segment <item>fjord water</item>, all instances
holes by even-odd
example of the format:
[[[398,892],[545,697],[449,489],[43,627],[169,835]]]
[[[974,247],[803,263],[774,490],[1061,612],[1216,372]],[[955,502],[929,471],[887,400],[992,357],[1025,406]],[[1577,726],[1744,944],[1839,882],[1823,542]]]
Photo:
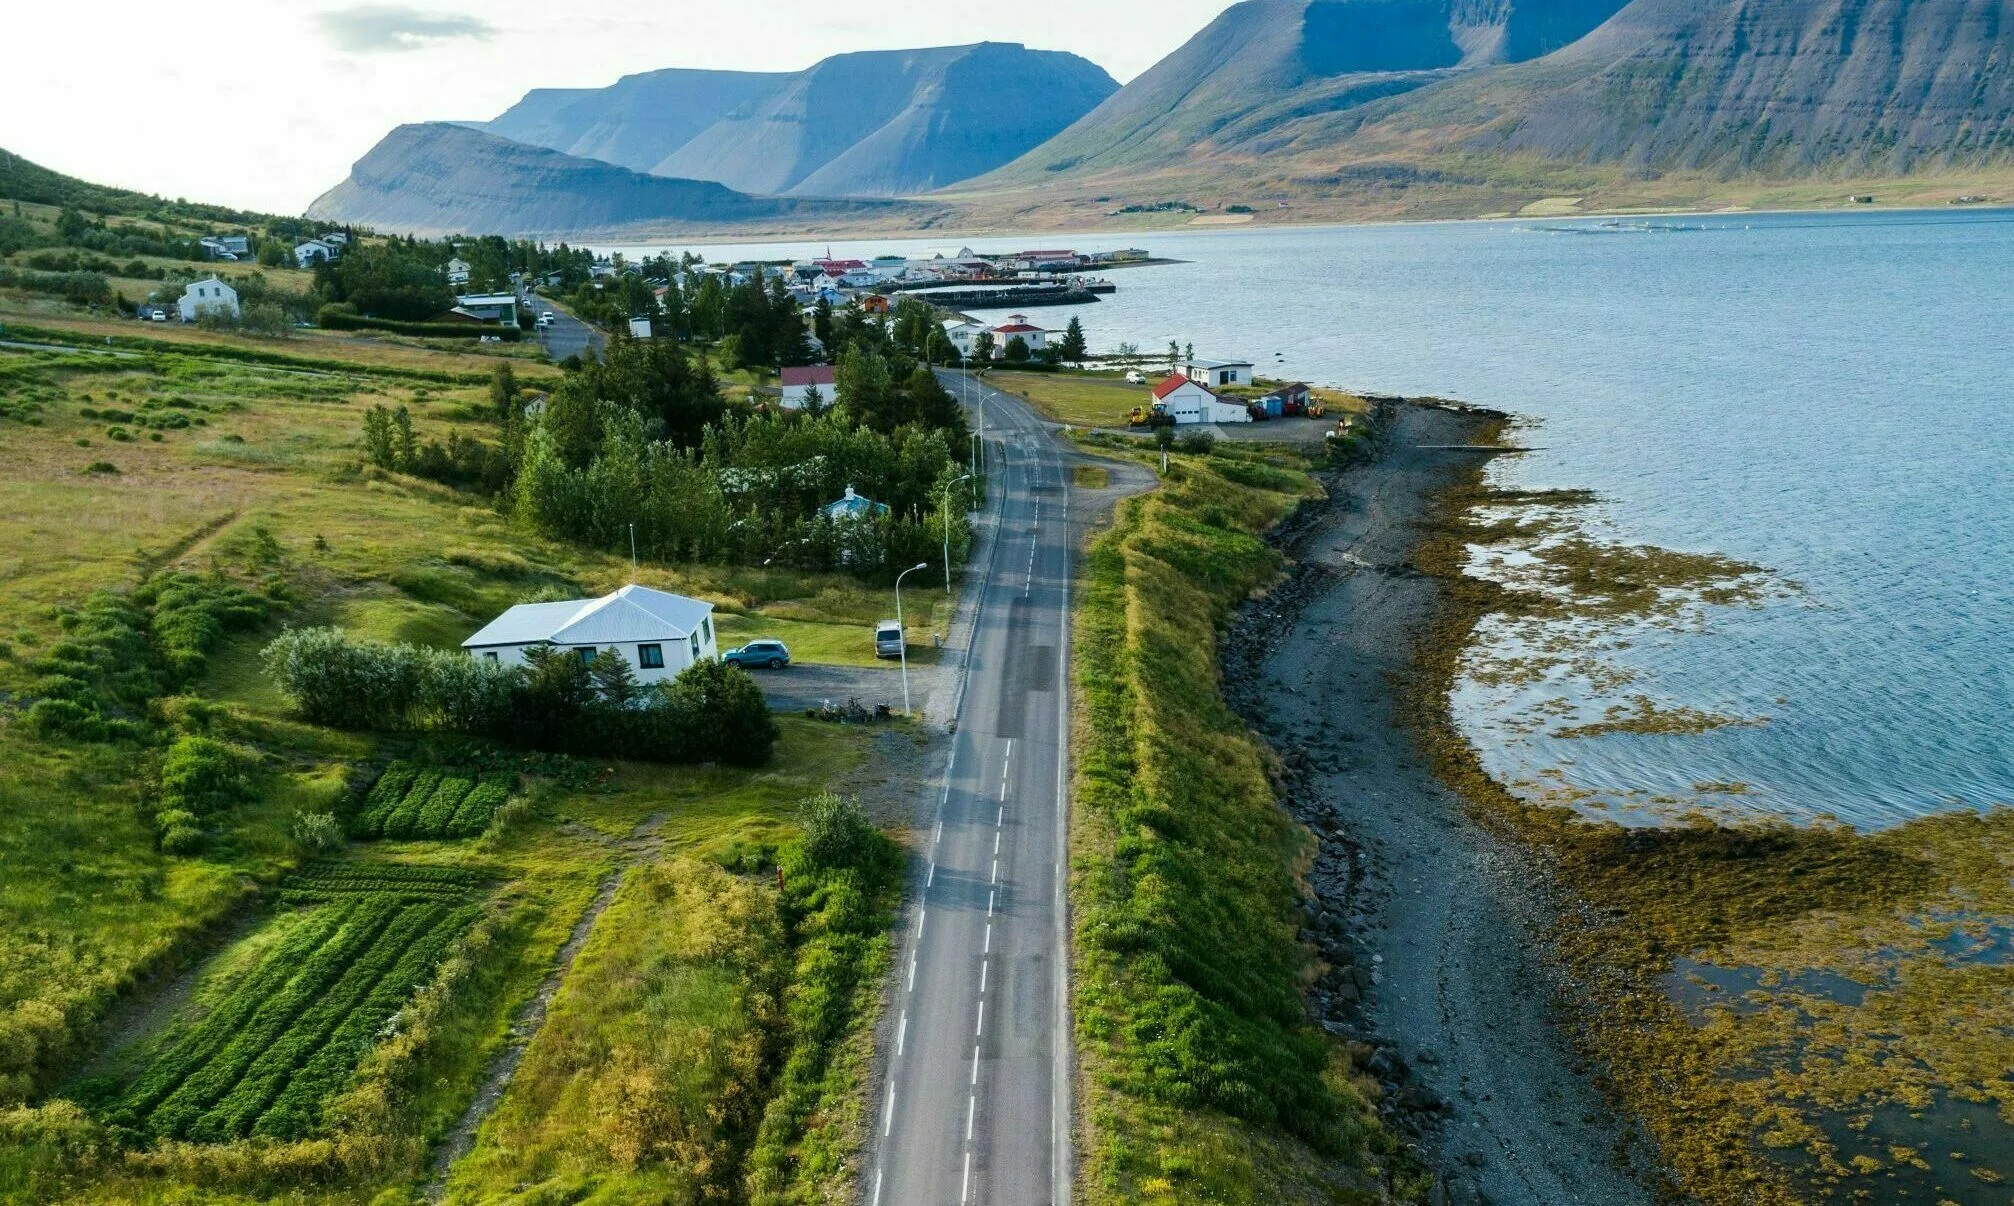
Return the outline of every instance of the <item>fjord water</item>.
[[[1734,557],[1802,587],[1757,608],[1711,607],[1689,632],[1648,631],[1615,658],[1643,675],[1620,693],[1766,723],[1678,735],[1619,734],[1570,740],[1521,730],[1504,708],[1569,692],[1555,681],[1516,692],[1458,689],[1456,713],[1499,779],[1528,783],[1554,767],[1567,783],[1611,799],[1694,799],[1699,783],[1747,785],[1716,805],[1883,827],[1938,808],[2014,804],[2014,215],[2001,210],[1468,223],[1034,239],[1085,250],[1139,243],[1186,263],[1112,274],[1121,290],[1098,306],[1041,312],[1045,326],[1080,316],[1096,350],[1130,340],[1145,350],[1193,342],[1198,355],[1252,359],[1264,374],[1367,390],[1451,398],[1514,412],[1536,424],[1517,438],[1543,451],[1497,461],[1492,478],[1510,486],[1592,488],[1602,499],[1587,517],[1602,538]],[[900,243],[894,249],[957,250],[953,239]],[[983,240],[979,250],[1013,250],[1030,240]],[[890,250],[875,242],[835,251]]]

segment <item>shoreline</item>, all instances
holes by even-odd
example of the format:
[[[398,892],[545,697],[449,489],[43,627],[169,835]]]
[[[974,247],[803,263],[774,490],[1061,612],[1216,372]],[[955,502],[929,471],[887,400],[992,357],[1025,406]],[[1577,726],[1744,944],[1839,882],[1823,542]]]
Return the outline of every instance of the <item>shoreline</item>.
[[[1321,842],[1307,880],[1314,897],[1304,938],[1319,947],[1326,969],[1309,993],[1310,1011],[1325,1029],[1367,1046],[1358,1064],[1383,1082],[1385,1116],[1429,1152],[1453,1203],[1622,1205],[1653,1200],[1650,1191],[1599,1153],[1638,1154],[1637,1135],[1616,1117],[1560,1023],[1553,1001],[1569,991],[1547,941],[1559,908],[1542,853],[1486,825],[1423,757],[1398,683],[1412,673],[1417,643],[1447,606],[1438,582],[1415,565],[1436,498],[1480,458],[1424,451],[1420,444],[1473,442],[1502,420],[1495,412],[1410,401],[1390,408],[1385,454],[1328,478],[1332,496],[1282,525],[1273,542],[1296,563],[1286,582],[1245,607],[1224,646],[1224,694],[1235,710],[1271,741],[1280,758],[1275,781],[1282,802]]]
[[[768,245],[824,241],[845,242],[943,239],[949,242],[1035,236],[1091,240],[1194,234],[1250,234],[1452,225],[1574,221],[1597,219],[1722,218],[1755,217],[1993,213],[2014,219],[2014,201],[1972,205],[1875,204],[1861,205],[1723,207],[1715,209],[1631,207],[1542,214],[1481,214],[1458,217],[1375,217],[1353,220],[1325,216],[1304,222],[1250,222],[1233,225],[1114,226],[1089,228],[1070,225],[978,227],[957,229],[925,226],[854,230],[813,227],[792,233],[763,232],[746,235],[711,233],[695,236],[607,234],[543,235],[545,241],[565,241],[597,251],[646,248]],[[1189,262],[1181,259],[1162,259],[1151,265]]]

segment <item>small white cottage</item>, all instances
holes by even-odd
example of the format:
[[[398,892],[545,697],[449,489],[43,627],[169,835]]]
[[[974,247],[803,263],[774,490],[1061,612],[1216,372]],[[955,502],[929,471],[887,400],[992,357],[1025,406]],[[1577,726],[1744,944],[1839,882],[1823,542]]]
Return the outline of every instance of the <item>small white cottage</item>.
[[[195,322],[205,312],[222,312],[234,319],[241,317],[241,311],[238,294],[232,287],[213,275],[210,279],[190,283],[178,303],[179,316],[182,322]]]
[[[1172,418],[1177,425],[1208,423],[1215,424],[1252,422],[1252,417],[1246,404],[1222,396],[1189,378],[1181,376],[1170,376],[1152,390],[1155,408]]]
[[[522,604],[510,608],[462,644],[471,655],[508,665],[524,664],[526,650],[539,645],[573,651],[588,662],[612,647],[629,662],[645,685],[671,678],[698,661],[716,659],[718,653],[710,603],[633,584],[601,599]]]

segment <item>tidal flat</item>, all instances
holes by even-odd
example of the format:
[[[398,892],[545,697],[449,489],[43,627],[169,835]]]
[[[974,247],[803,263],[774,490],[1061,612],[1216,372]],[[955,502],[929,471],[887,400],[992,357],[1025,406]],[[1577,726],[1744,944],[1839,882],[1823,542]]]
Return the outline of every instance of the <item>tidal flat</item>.
[[[1622,824],[1572,791],[1549,792],[1493,779],[1450,708],[1483,627],[1533,615],[1690,624],[1698,607],[1753,606],[1796,585],[1772,583],[1761,568],[1696,554],[1582,544],[1555,507],[1497,490],[1475,466],[1434,498],[1414,563],[1439,584],[1436,614],[1420,633],[1399,705],[1424,755],[1482,823],[1541,858],[1559,893],[1546,942],[1564,984],[1567,1026],[1615,1104],[1641,1120],[1670,1191],[1701,1201],[1775,1203],[1819,1201],[2006,1203],[2014,1162],[2014,950],[2014,811],[1944,810],[1884,830],[1860,831],[1822,816],[1799,824],[1736,810],[1741,784],[1698,783],[1724,805],[1709,812],[1680,801],[1655,823]],[[1644,740],[1686,740],[1746,717],[1691,716],[1653,703],[1622,709],[1611,728]],[[1525,574],[1477,574],[1476,564],[1528,553],[1535,539],[1569,551],[1570,566]],[[1569,661],[1581,652],[1563,643],[1543,654]]]

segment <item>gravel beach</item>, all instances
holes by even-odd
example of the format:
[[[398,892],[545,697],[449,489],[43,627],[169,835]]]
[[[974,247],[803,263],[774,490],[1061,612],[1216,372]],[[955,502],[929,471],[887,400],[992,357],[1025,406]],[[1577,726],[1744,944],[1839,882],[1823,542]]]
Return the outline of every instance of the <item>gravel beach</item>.
[[[1474,415],[1433,405],[1392,406],[1385,455],[1331,480],[1332,499],[1289,520],[1277,538],[1298,566],[1284,585],[1246,607],[1224,643],[1225,694],[1280,752],[1284,801],[1322,842],[1309,881],[1319,900],[1309,905],[1306,938],[1319,945],[1329,969],[1311,990],[1310,1005],[1327,1029],[1376,1047],[1367,1064],[1388,1086],[1382,1107],[1443,1175],[1445,1201],[1527,1206],[1649,1203],[1652,1195],[1616,1164],[1629,1128],[1612,1114],[1554,1024],[1556,985],[1535,939],[1549,913],[1543,869],[1521,850],[1484,829],[1434,776],[1395,717],[1393,678],[1409,669],[1415,635],[1436,607],[1436,583],[1410,565],[1428,498],[1474,455],[1424,450],[1421,446],[1467,444],[1479,420]]]

